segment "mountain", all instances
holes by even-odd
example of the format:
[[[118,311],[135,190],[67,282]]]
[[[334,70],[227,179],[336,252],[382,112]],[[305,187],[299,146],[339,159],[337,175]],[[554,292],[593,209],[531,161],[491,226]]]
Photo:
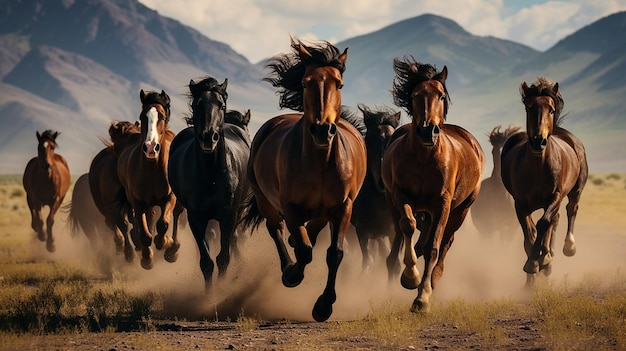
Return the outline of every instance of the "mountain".
[[[186,127],[183,117],[188,114],[187,85],[190,79],[199,79],[208,74],[220,80],[229,78],[229,108],[242,109],[252,108],[253,117],[258,114],[253,107],[262,102],[273,100],[273,89],[257,84],[263,75],[261,69],[236,52],[227,44],[212,40],[180,22],[164,17],[134,0],[22,0],[18,1],[0,1],[0,78],[2,90],[0,98],[0,138],[5,141],[0,145],[0,173],[21,173],[28,159],[36,153],[35,131],[49,128],[61,130],[59,143],[67,146],[58,152],[74,154],[68,159],[72,173],[79,174],[86,171],[93,156],[103,147],[98,137],[107,137],[107,129],[111,120],[136,120],[140,109],[139,90],[165,90],[172,99],[172,118],[169,126],[176,132]],[[82,152],[73,152],[74,146],[81,146]]]
[[[165,90],[172,99],[171,128],[176,132],[185,127],[183,117],[188,114],[187,88],[188,80],[210,75],[221,81],[229,78],[229,108],[253,111],[250,129],[253,134],[267,118],[280,112],[273,87],[260,80],[265,74],[262,63],[252,64],[228,45],[208,38],[179,22],[165,17],[134,0],[0,0],[0,174],[21,173],[28,159],[36,154],[35,130],[54,129],[61,131],[59,152],[68,158],[72,173],[77,175],[86,171],[93,156],[103,147],[98,137],[105,137],[111,120],[136,120],[140,109],[139,90]],[[581,137],[586,144],[591,172],[626,171],[626,150],[620,146],[626,124],[623,112],[626,108],[626,82],[622,78],[626,72],[626,25],[626,12],[619,12],[601,19],[564,38],[547,51],[540,52],[524,45],[496,38],[473,35],[451,20],[436,15],[423,15],[401,21],[376,31],[337,43],[339,49],[349,48],[343,103],[352,107],[359,103],[393,106],[390,91],[393,79],[392,60],[410,54],[420,61],[449,67],[448,88],[452,101],[447,122],[463,126],[477,136],[490,159],[490,145],[485,134],[498,125],[526,125],[518,88],[522,81],[532,82],[541,74],[559,82],[565,99],[566,127]],[[487,175],[492,164],[488,159]]]

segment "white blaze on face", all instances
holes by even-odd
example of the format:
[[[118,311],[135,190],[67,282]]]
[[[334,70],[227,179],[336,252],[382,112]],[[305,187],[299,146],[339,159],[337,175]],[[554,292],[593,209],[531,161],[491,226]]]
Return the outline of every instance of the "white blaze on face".
[[[159,149],[157,146],[159,144],[158,139],[157,125],[158,121],[158,113],[156,108],[152,107],[151,109],[146,112],[147,120],[147,132],[145,144],[145,153],[148,158],[157,158]]]

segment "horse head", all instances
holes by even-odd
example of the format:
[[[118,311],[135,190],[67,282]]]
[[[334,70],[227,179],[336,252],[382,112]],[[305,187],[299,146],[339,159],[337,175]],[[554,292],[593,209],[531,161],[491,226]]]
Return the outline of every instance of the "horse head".
[[[37,130],[36,134],[38,141],[38,159],[40,164],[44,170],[49,171],[54,158],[55,149],[57,145],[56,138],[59,134],[59,132],[54,132],[51,130],[46,130],[40,134]]]
[[[378,191],[384,192],[384,185],[382,181],[381,171],[382,159],[389,140],[400,122],[400,112],[395,112],[390,109],[383,109],[375,111],[360,103],[358,107],[363,114],[363,120],[366,127],[365,141],[367,148],[367,160],[368,170],[375,181]]]
[[[532,153],[538,155],[542,154],[548,143],[548,139],[552,133],[554,128],[558,123],[559,119],[564,103],[559,90],[559,84],[552,81],[544,77],[539,77],[536,82],[529,87],[525,81],[520,85],[520,92],[525,108],[528,139],[529,146]]]
[[[143,144],[142,149],[147,159],[157,160],[161,149],[161,143],[167,129],[167,125],[170,115],[170,97],[162,90],[160,94],[156,92],[150,92],[146,94],[142,89],[140,92],[140,99],[142,103],[142,111],[140,115],[141,133]]]
[[[119,155],[125,146],[132,142],[133,137],[138,137],[141,133],[140,124],[138,121],[134,123],[127,121],[118,121],[116,122],[112,122],[109,128],[109,134],[111,141],[113,145],[112,146],[116,154]]]
[[[243,129],[248,135],[250,135],[248,127],[251,117],[251,113],[249,108],[244,115],[242,112],[235,110],[230,110],[226,112],[225,117],[225,122],[236,125]]]
[[[226,106],[228,95],[226,90],[227,86],[227,79],[220,85],[214,78],[208,77],[197,83],[190,79],[189,87],[192,101],[191,103],[192,113],[191,119],[187,120],[193,125],[196,138],[203,152],[208,153],[214,152],[223,134],[223,128],[225,117]]]
[[[430,147],[435,145],[446,118],[448,107],[450,101],[445,84],[448,72],[446,65],[439,73],[434,66],[417,62],[413,57],[407,56],[404,61],[394,59],[394,69],[396,73],[393,90],[395,104],[404,108],[412,118],[413,127],[419,139],[424,146]]]

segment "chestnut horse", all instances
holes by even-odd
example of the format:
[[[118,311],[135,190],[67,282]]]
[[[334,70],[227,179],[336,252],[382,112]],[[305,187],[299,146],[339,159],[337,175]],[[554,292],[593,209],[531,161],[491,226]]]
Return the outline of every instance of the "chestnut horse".
[[[128,237],[128,222],[132,217],[132,213],[124,213],[127,208],[124,189],[117,173],[117,164],[120,154],[127,146],[138,143],[141,138],[141,130],[138,122],[133,123],[126,121],[117,121],[110,124],[109,131],[110,141],[104,141],[105,147],[92,160],[89,171],[89,185],[92,197],[98,210],[105,218],[105,222],[114,240],[117,252],[124,252],[126,260],[131,263],[134,259],[134,249]],[[137,232],[136,226],[132,231]]]
[[[367,152],[367,172],[363,184],[357,197],[354,202],[351,222],[355,228],[362,254],[362,271],[370,271],[374,265],[374,256],[370,251],[370,244],[379,244],[378,251],[386,257],[389,253],[389,245],[384,241],[388,238],[391,242],[395,235],[393,222],[388,204],[385,198],[385,190],[381,176],[381,167],[383,155],[389,140],[400,122],[400,113],[388,108],[382,108],[372,109],[360,103],[358,107],[363,115],[363,120],[365,127],[365,141]],[[398,256],[394,257],[397,261]]]
[[[56,139],[59,133],[51,130],[46,130],[42,133],[36,132],[38,143],[38,155],[30,160],[27,164],[23,176],[23,185],[26,192],[27,201],[31,215],[31,226],[37,234],[40,241],[46,241],[46,247],[49,252],[55,252],[54,238],[52,231],[55,215],[59,209],[69,188],[71,183],[69,167],[64,157],[54,152],[57,145]],[[49,206],[49,213],[46,220],[46,230],[44,231],[41,211],[44,206]]]
[[[540,77],[529,87],[524,81],[521,85],[520,92],[526,112],[526,130],[511,136],[502,147],[502,178],[504,185],[515,201],[515,210],[524,235],[524,246],[527,257],[523,270],[527,273],[527,287],[533,284],[536,273],[543,270],[546,275],[550,273],[554,242],[554,236],[558,222],[561,203],[564,198],[568,197],[567,211],[568,225],[563,251],[565,256],[573,256],[576,252],[573,230],[579,201],[588,176],[588,167],[583,143],[570,132],[560,126],[562,119],[561,114],[564,104],[558,84],[544,77]],[[531,216],[534,211],[542,208],[544,212],[535,225]]]
[[[395,105],[405,109],[412,118],[412,122],[397,129],[390,141],[382,162],[382,177],[395,225],[396,236],[403,236],[405,268],[401,278],[401,285],[408,289],[418,289],[418,294],[412,305],[412,311],[429,311],[431,293],[443,274],[445,257],[453,242],[455,233],[462,224],[480,189],[480,178],[485,165],[484,154],[477,140],[465,129],[445,122],[450,100],[445,83],[448,71],[446,66],[439,73],[434,66],[418,62],[411,56],[405,56],[404,60],[394,59],[395,77],[392,90]],[[420,282],[417,267],[417,258],[424,255],[424,273]],[[413,234],[416,228],[420,228],[420,234],[414,249],[412,243]],[[397,255],[398,245],[393,245],[391,255]]]
[[[250,198],[251,190],[247,180],[246,171],[250,149],[250,140],[249,133],[237,125],[225,122],[227,99],[227,79],[221,85],[213,77],[208,77],[199,82],[190,81],[189,85],[192,116],[186,120],[190,126],[177,134],[171,144],[168,171],[170,185],[179,202],[187,209],[188,221],[200,253],[200,267],[204,276],[206,289],[210,289],[214,267],[214,263],[210,256],[210,250],[206,235],[208,221],[217,219],[220,229],[220,251],[216,258],[219,276],[224,276],[230,261],[231,240],[241,220],[244,202]]]
[[[312,261],[313,247],[321,230],[330,222],[331,240],[327,253],[328,278],[324,291],[315,304],[312,314],[315,321],[326,321],[332,313],[332,306],[336,299],[335,283],[338,269],[343,257],[343,247],[346,230],[350,223],[353,203],[362,185],[366,171],[366,151],[363,137],[353,125],[340,117],[341,105],[341,91],[347,55],[347,48],[342,54],[336,47],[325,41],[308,45],[292,37],[291,45],[292,53],[274,56],[267,65],[273,72],[264,79],[279,89],[281,108],[287,107],[304,113],[285,114],[274,117],[263,124],[254,137],[248,167],[248,175],[254,194],[250,202],[244,224],[255,228],[265,218],[268,231],[276,245],[280,259],[283,285],[293,288],[303,282],[305,266]],[[287,250],[283,236],[285,224],[290,234],[296,258],[295,263]]]
[[[140,121],[141,136],[140,141],[127,146],[120,154],[117,164],[117,173],[125,191],[125,196],[133,212],[133,227],[138,229],[139,235],[137,244],[142,251],[141,265],[145,270],[153,267],[151,246],[153,238],[149,224],[149,213],[154,206],[159,206],[161,211],[156,227],[155,246],[158,250],[165,249],[164,257],[169,263],[177,260],[177,252],[180,246],[177,236],[179,215],[183,210],[182,206],[177,205],[176,198],[169,185],[167,171],[170,145],[175,135],[168,127],[170,111],[170,98],[164,91],[144,93],[141,89],[140,96],[142,110],[139,117]],[[168,229],[173,214],[174,216],[172,239],[165,235]]]
[[[492,147],[492,152],[493,168],[490,176],[482,181],[480,192],[470,212],[473,224],[478,230],[480,235],[487,239],[491,239],[497,234],[500,240],[504,242],[510,242],[514,234],[519,228],[515,212],[513,199],[504,186],[501,176],[501,150],[507,138],[520,130],[519,126],[510,126],[503,131],[501,126],[496,126],[488,136]]]

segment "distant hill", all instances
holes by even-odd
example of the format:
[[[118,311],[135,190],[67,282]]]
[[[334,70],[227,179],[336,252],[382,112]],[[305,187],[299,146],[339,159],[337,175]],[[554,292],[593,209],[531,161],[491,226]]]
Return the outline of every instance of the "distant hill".
[[[27,160],[36,153],[35,130],[56,129],[61,131],[59,152],[67,156],[73,175],[86,172],[92,157],[103,147],[98,137],[106,137],[109,123],[113,120],[136,120],[139,112],[139,90],[165,90],[172,99],[171,128],[177,132],[186,126],[182,118],[189,112],[186,86],[190,80],[210,75],[221,81],[228,77],[229,108],[253,111],[250,129],[253,134],[267,118],[280,112],[273,87],[261,80],[264,75],[263,62],[253,64],[227,44],[210,39],[180,22],[164,17],[135,0],[24,0],[20,1],[0,1],[0,174],[22,173]],[[626,44],[626,12],[620,12],[599,20],[563,39],[547,51],[540,52],[521,44],[496,38],[472,35],[455,22],[436,15],[417,16],[336,44],[340,49],[349,48],[343,95],[344,104],[355,107],[357,103],[393,106],[390,91],[393,78],[392,63],[394,58],[412,54],[418,60],[449,68],[448,87],[452,100],[448,122],[461,125],[479,137],[488,157],[490,146],[485,134],[496,125],[525,124],[518,89],[522,81],[532,82],[540,74],[561,82],[568,119],[564,126],[581,136],[586,145],[592,172],[626,171],[626,150],[621,146],[626,123],[624,116],[626,109]]]

